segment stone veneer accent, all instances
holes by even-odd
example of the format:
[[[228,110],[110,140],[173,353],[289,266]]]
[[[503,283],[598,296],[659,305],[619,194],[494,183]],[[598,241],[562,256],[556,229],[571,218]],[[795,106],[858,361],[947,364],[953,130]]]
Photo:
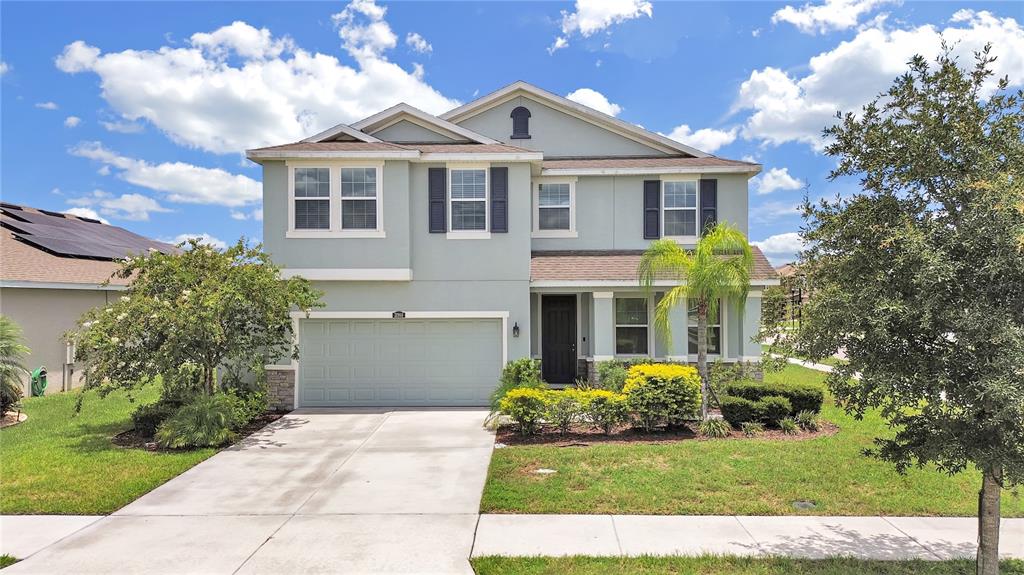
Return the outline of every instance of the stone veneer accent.
[[[266,368],[266,375],[268,391],[268,399],[269,409],[276,411],[292,411],[295,407],[294,401],[295,385],[295,370],[289,366],[284,368]]]

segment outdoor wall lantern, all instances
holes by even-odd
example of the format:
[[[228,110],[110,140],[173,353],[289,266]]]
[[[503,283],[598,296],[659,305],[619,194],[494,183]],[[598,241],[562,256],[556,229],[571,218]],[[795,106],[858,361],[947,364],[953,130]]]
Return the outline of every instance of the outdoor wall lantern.
[[[518,338],[520,334],[520,329],[517,322],[516,322],[513,327],[512,333],[514,338]]]

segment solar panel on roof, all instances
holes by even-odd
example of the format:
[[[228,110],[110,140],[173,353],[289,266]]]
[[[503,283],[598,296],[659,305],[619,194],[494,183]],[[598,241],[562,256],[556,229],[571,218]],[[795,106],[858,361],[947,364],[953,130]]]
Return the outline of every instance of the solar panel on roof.
[[[2,223],[20,240],[57,255],[103,259],[117,259],[133,254],[143,254],[153,249],[170,253],[172,249],[168,245],[154,241],[119,227],[100,224],[94,220],[84,221],[74,218],[69,218],[55,212],[39,212],[17,209],[17,213],[11,213],[5,205]]]

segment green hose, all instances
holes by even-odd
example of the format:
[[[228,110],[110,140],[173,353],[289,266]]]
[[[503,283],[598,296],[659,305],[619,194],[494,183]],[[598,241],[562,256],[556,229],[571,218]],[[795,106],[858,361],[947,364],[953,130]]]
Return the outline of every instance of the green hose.
[[[41,366],[33,371],[31,374],[31,396],[43,396],[47,387],[47,372],[45,366]]]

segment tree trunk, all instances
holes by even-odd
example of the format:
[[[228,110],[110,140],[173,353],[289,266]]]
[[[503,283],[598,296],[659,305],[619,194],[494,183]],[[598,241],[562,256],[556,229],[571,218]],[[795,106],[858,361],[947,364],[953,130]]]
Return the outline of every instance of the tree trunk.
[[[701,299],[697,305],[697,365],[701,380],[701,421],[708,420],[709,402],[709,377],[707,365],[707,326],[708,306],[706,300]]]
[[[979,518],[977,564],[976,571],[977,575],[999,575],[999,539],[1001,480],[1002,470],[998,467],[983,470],[982,488],[979,493]]]
[[[213,378],[213,373],[214,369],[208,366],[204,366],[203,370],[204,386],[206,392],[208,396],[212,396],[214,391]]]

